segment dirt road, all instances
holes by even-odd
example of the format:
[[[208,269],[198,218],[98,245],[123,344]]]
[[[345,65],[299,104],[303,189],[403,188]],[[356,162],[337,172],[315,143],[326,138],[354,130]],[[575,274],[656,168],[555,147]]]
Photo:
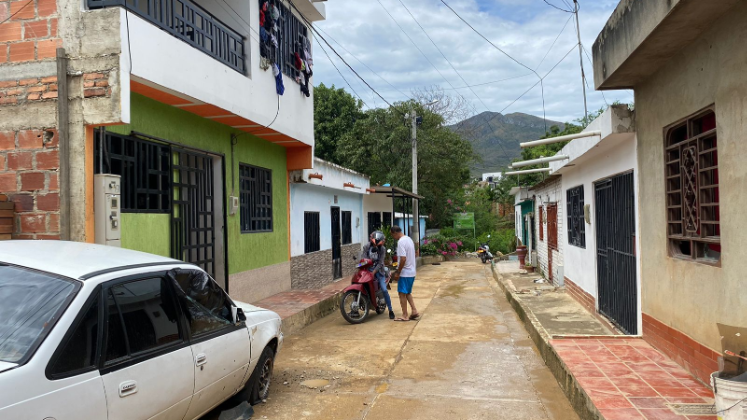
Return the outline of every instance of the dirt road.
[[[337,312],[317,322],[298,334],[288,337],[277,361],[271,396],[267,403],[255,407],[255,419],[365,419],[369,420],[434,419],[533,419],[578,420],[553,377],[536,352],[526,332],[502,294],[496,292],[489,283],[493,281],[488,266],[470,262],[454,262],[420,268],[414,288],[416,304],[423,315],[419,322],[392,322],[385,315],[372,317],[363,325],[348,325]]]

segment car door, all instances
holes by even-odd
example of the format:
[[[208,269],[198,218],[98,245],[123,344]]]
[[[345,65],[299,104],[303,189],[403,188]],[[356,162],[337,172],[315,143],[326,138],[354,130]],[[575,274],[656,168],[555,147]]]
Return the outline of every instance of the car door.
[[[170,283],[163,272],[121,279],[105,286],[103,295],[106,329],[104,339],[102,375],[107,403],[108,420],[142,420],[146,419],[173,420],[182,420],[188,409],[194,389],[194,378],[193,359],[180,310]]]
[[[250,336],[244,321],[237,324],[233,323],[232,302],[221,288],[204,271],[177,269],[169,272],[169,276],[177,286],[177,295],[186,317],[189,329],[195,375],[195,391],[186,418],[195,419],[207,412],[234,394],[244,383],[251,357]]]

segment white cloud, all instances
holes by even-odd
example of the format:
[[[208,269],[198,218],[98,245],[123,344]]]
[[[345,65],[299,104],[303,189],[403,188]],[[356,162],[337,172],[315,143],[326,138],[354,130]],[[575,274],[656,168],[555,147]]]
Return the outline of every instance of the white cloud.
[[[398,90],[408,94],[415,88],[438,84],[446,89],[465,85],[403,7],[399,0],[379,0],[425,55],[427,59],[412,44],[387,14],[377,0],[329,0],[326,5],[327,19],[316,26],[331,36],[328,40],[353,68],[390,102],[406,99]],[[492,42],[522,63],[533,69],[539,64],[570,15],[547,6],[542,0],[447,0],[450,6]],[[467,26],[438,0],[401,0],[408,8],[469,85],[479,84],[532,73],[494,48]],[[545,80],[545,108],[549,119],[568,121],[584,115],[578,50],[573,50]],[[468,89],[454,90],[472,102],[478,113],[487,109],[498,113],[539,80],[534,75],[473,88],[475,95]],[[582,40],[588,50],[617,3],[612,0],[582,2],[580,11]],[[575,23],[572,19],[537,71],[543,77],[576,43]],[[350,90],[321,50],[320,39],[315,47],[315,85],[321,82]],[[344,76],[369,107],[386,105],[348,70],[345,65],[327,48],[328,52]],[[504,111],[542,115],[542,100],[538,86]],[[588,90],[589,110],[604,107],[604,100],[599,92]],[[626,102],[633,101],[630,92],[605,92],[608,102],[619,100]],[[340,45],[397,88],[393,88],[370,71],[343,49]],[[593,87],[593,73],[588,58],[584,56],[589,86]],[[566,7],[562,0],[552,0],[557,6]]]

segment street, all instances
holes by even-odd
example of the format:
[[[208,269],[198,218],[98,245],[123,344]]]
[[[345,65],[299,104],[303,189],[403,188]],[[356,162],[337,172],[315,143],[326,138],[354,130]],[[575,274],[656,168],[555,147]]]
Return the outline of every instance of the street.
[[[492,279],[489,266],[474,262],[446,262],[436,266],[426,266],[419,269],[414,288],[415,302],[423,317],[417,322],[392,322],[385,315],[373,316],[363,325],[350,325],[336,312],[288,338],[276,362],[271,395],[266,403],[256,406],[255,419],[435,419],[578,419],[552,375],[536,352],[530,339],[503,295],[491,286]],[[395,312],[400,314],[395,283],[393,285]]]

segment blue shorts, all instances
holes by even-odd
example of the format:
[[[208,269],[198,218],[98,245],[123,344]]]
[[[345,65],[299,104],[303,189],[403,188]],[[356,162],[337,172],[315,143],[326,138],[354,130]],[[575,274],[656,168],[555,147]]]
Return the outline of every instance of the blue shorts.
[[[401,293],[406,294],[410,294],[412,293],[412,289],[415,278],[416,277],[400,277],[398,280],[398,292]]]

